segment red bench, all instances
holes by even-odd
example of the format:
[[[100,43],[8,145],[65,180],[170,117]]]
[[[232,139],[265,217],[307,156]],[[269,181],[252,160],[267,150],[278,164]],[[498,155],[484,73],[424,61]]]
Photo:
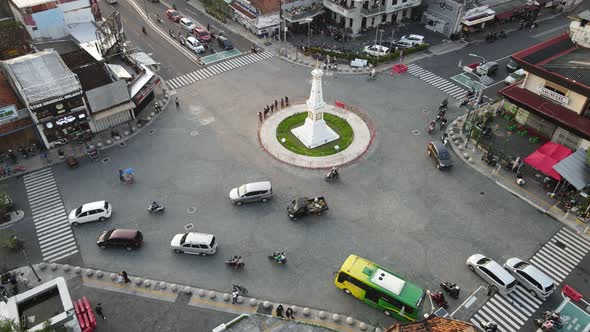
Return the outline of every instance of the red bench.
[[[96,319],[94,313],[88,300],[85,296],[81,299],[74,301],[74,307],[77,318],[81,329],[85,332],[92,332],[96,326]]]

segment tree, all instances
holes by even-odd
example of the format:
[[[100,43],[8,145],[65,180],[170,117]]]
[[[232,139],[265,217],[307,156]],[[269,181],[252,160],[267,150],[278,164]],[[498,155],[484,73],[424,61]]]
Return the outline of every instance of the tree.
[[[10,319],[0,316],[0,332],[23,332],[27,331],[26,323],[22,322],[18,322],[14,319]],[[56,330],[50,326],[50,321],[44,321],[43,328],[36,331],[43,332],[53,332]],[[24,316],[23,319],[24,321]]]
[[[10,201],[6,199],[3,198],[8,197],[8,194],[4,192],[0,192],[0,223],[8,221],[8,215],[7,215],[11,208],[10,203]]]

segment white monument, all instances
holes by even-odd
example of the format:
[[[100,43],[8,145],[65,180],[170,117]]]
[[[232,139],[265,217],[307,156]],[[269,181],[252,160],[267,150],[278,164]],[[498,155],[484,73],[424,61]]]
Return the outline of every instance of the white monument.
[[[323,71],[317,66],[311,73],[313,78],[312,81],[310,96],[306,103],[308,112],[304,125],[290,130],[306,147],[311,149],[338,139],[339,135],[326,124],[323,118],[323,110],[326,105],[323,99],[322,82]]]

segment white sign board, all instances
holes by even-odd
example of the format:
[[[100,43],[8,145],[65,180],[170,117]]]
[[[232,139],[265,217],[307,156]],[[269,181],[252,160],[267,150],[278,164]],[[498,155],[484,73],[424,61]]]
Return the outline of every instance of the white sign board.
[[[350,66],[353,67],[362,67],[360,68],[367,66],[367,63],[368,61],[364,59],[360,59],[356,58],[353,60],[351,60]]]

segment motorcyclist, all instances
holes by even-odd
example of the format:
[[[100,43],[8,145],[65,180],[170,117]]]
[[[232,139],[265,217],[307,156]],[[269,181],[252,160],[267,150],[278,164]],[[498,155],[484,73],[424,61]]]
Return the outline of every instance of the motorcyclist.
[[[160,205],[155,201],[153,201],[150,206],[150,210],[153,211],[155,211],[160,208]]]
[[[482,326],[485,330],[485,332],[496,332],[497,330],[497,324],[496,324],[492,322],[487,322],[482,325]]]
[[[375,68],[371,68],[370,74],[370,78],[373,79],[376,77],[376,72]]]
[[[254,43],[251,47],[251,51],[254,53],[257,53],[257,49],[255,44]]]
[[[440,108],[446,108],[448,104],[448,100],[446,97],[441,103]]]
[[[145,35],[147,32],[145,26],[142,26],[142,31]]]
[[[332,167],[332,168],[329,173],[328,177],[332,179],[338,178],[339,177],[339,173],[337,168],[336,167]]]
[[[273,253],[273,259],[278,262],[279,262],[283,261],[286,257],[285,253],[283,252],[278,252],[278,251]]]

